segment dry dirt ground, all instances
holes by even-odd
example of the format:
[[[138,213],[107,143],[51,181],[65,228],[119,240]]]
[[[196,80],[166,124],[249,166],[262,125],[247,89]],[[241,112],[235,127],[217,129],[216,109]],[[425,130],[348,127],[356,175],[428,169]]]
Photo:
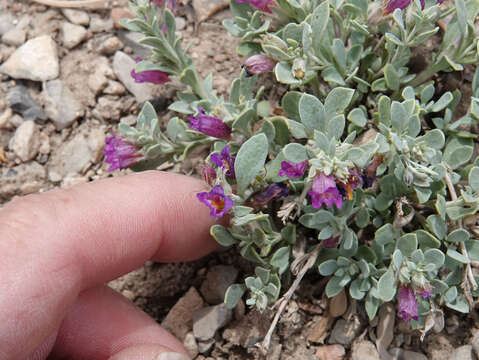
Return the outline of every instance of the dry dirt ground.
[[[121,55],[147,57],[148,49],[137,44],[137,37],[114,25],[119,18],[126,13],[126,1],[107,2],[104,9],[74,12],[37,5],[29,1],[0,0],[0,67],[25,43],[46,36],[55,43],[47,49],[41,49],[59,65],[58,74],[51,79],[42,63],[33,64],[28,70],[31,80],[21,80],[0,73],[0,206],[15,197],[56,188],[62,188],[111,176],[122,176],[129,171],[109,173],[101,158],[105,135],[115,131],[120,122],[134,124],[140,101],[151,99],[164,124],[172,114],[167,109],[180,85],[176,83],[161,87],[142,87],[132,92],[130,85],[122,76],[132,69],[115,59]],[[243,261],[233,249],[221,250],[197,262],[174,264],[150,263],[112,282],[111,286],[135,303],[180,338],[195,359],[261,359],[255,345],[265,336],[271,317],[270,313],[260,314],[247,308],[242,301],[233,312],[228,312],[219,304],[225,288],[237,279],[251,272],[251,265]],[[478,356],[479,337],[475,336],[478,329],[473,317],[451,312],[445,313],[445,328],[440,334],[430,333],[422,343],[419,332],[411,330],[407,324],[394,317],[395,309],[391,306],[382,308],[379,319],[372,323],[367,320],[361,305],[350,303],[340,296],[331,302],[322,294],[325,282],[319,275],[310,274],[281,318],[268,359],[344,359],[365,360],[388,359],[379,355],[375,345],[378,338],[387,346],[394,359],[452,359],[471,360]],[[218,13],[198,27],[197,22],[223,1],[185,0],[177,15],[178,27],[184,32],[185,42],[192,41],[190,53],[203,76],[213,71],[215,86],[219,93],[226,94],[232,80],[240,70],[241,60],[235,53],[236,41],[222,29],[221,20],[231,15],[227,9]],[[197,157],[180,166],[173,166],[170,170],[194,175],[200,164]],[[272,79],[265,76],[270,101],[277,102],[284,88],[274,87]]]

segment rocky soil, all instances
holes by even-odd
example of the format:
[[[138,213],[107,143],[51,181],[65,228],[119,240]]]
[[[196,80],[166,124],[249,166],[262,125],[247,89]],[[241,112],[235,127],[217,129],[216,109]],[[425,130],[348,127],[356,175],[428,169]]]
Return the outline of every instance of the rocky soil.
[[[128,14],[126,0],[105,3],[105,8],[96,10],[48,8],[28,1],[0,0],[0,206],[15,197],[59,187],[63,188],[111,176],[123,176],[128,170],[110,174],[101,159],[105,136],[115,131],[119,123],[134,124],[141,103],[150,100],[165,123],[171,115],[167,109],[180,85],[176,83],[158,87],[134,83],[129,74],[137,56],[147,57],[150,49],[137,43],[138,36],[121,28],[117,21]],[[479,329],[472,317],[446,311],[444,330],[438,333],[430,332],[422,343],[420,334],[395,316],[395,309],[390,305],[382,306],[378,320],[370,323],[360,305],[347,302],[344,293],[329,301],[323,294],[325,283],[318,274],[307,277],[281,318],[268,359],[364,360],[393,359],[411,360],[434,359],[471,360],[479,358]],[[225,289],[239,277],[251,272],[251,267],[232,250],[218,252],[196,262],[176,264],[147,263],[143,267],[112,282],[111,286],[142,308],[183,341],[195,359],[261,359],[256,347],[267,331],[272,313],[260,314],[241,303],[231,312],[221,304]],[[213,71],[215,88],[225,95],[242,62],[235,54],[236,41],[222,29],[221,20],[231,15],[227,9],[202,22],[218,6],[223,4],[222,0],[184,0],[177,16],[178,29],[184,32],[185,42],[193,42],[190,52],[203,76]],[[194,159],[180,166],[173,166],[171,170],[191,174],[198,164]],[[270,79],[264,78],[268,84],[270,100],[274,102],[284,89],[272,87]]]

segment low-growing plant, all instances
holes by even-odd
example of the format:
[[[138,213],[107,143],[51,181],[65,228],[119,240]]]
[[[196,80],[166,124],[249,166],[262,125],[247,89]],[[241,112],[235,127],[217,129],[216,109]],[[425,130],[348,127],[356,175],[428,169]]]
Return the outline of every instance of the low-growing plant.
[[[279,309],[263,345],[267,349],[276,321],[306,272],[313,268],[328,279],[325,294],[332,298],[345,289],[351,298],[363,303],[369,319],[374,319],[381,304],[396,301],[400,317],[425,333],[441,320],[443,306],[467,314],[479,294],[474,266],[479,259],[477,215],[479,208],[479,164],[474,151],[479,115],[479,71],[472,76],[471,99],[463,99],[460,89],[445,90],[446,73],[464,74],[479,62],[478,41],[473,21],[479,12],[479,1],[389,0],[231,0],[232,20],[223,21],[226,29],[241,40],[237,53],[248,56],[226,99],[214,92],[212,75],[200,77],[175,27],[174,0],[134,0],[130,4],[136,18],[122,21],[125,28],[145,35],[140,43],[151,46],[152,56],[138,62],[132,73],[136,81],[162,83],[175,79],[185,85],[168,109],[177,113],[162,130],[152,104],[144,103],[135,128],[120,124],[121,134],[107,139],[105,153],[112,169],[131,167],[136,170],[155,168],[167,160],[182,162],[195,147],[203,146],[211,150],[204,162],[203,177],[212,190],[196,194],[215,218],[230,215],[229,226],[213,225],[210,233],[222,246],[236,246],[243,257],[256,264],[255,271],[240,284],[231,285],[225,296],[225,304],[232,309],[247,292],[246,304],[262,311],[278,301]],[[265,98],[261,74],[272,71],[277,82],[290,86],[278,105]],[[466,114],[457,107],[470,101]]]

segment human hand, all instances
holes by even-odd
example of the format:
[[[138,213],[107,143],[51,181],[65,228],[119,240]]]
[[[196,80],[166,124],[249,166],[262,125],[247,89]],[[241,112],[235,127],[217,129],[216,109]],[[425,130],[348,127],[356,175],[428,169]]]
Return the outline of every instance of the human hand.
[[[209,235],[209,229],[215,220],[209,216],[208,209],[197,200],[195,194],[205,188],[200,181],[179,175],[157,172],[148,172],[81,185],[67,190],[56,190],[43,194],[32,195],[15,200],[0,210],[0,359],[11,360],[55,359],[174,360],[189,359],[179,354],[188,354],[181,343],[149,317],[123,297],[107,287],[105,283],[141,266],[148,259],[165,262],[186,261],[199,258],[217,247]]]

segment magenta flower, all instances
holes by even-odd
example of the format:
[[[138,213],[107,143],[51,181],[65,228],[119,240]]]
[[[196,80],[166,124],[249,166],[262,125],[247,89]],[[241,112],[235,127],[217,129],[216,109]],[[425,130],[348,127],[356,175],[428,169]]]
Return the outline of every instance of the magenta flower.
[[[404,9],[410,5],[413,0],[389,0],[386,5],[385,10],[384,8],[384,13],[387,14],[394,12],[394,10],[399,9],[403,10]],[[425,0],[421,0],[420,2],[421,4],[421,8],[424,9],[425,5]],[[443,0],[438,0],[437,3],[441,4]]]
[[[231,156],[230,152],[230,148],[229,145],[226,145],[221,152],[221,154],[217,154],[215,153],[210,156],[211,161],[225,171],[226,175],[227,176],[231,178],[235,178],[234,165],[235,157]]]
[[[412,318],[417,322],[419,318],[418,313],[418,303],[415,295],[413,289],[409,286],[405,285],[400,287],[398,297],[398,316],[402,318],[408,323]]]
[[[202,176],[206,183],[210,185],[212,185],[216,179],[216,172],[212,165],[208,164],[205,164],[202,170]]]
[[[338,244],[339,238],[339,236],[335,236],[337,237],[332,237],[328,239],[323,240],[321,241],[321,245],[325,248],[336,248]]]
[[[278,176],[286,176],[289,178],[299,178],[303,176],[308,163],[309,162],[305,161],[298,163],[294,163],[286,161],[282,161],[281,164],[281,168],[278,174]]]
[[[228,125],[218,118],[213,116],[207,115],[202,107],[198,108],[199,113],[197,117],[191,116],[189,118],[191,124],[190,128],[194,130],[213,137],[218,138],[225,139],[229,139],[231,135],[231,130]]]
[[[209,192],[202,192],[197,194],[197,198],[211,209],[210,216],[220,218],[224,216],[233,206],[233,201],[230,197],[225,195],[224,190],[221,185],[217,185]]]
[[[266,204],[275,199],[278,199],[286,196],[290,193],[285,184],[279,183],[273,183],[264,190],[258,194],[254,196],[253,207],[266,205]]]
[[[264,54],[258,54],[250,57],[245,60],[244,67],[249,75],[261,74],[267,72],[272,71],[276,64],[271,58]]]
[[[119,136],[106,137],[105,142],[106,144],[104,148],[103,152],[106,158],[105,162],[111,165],[108,171],[113,171],[117,169],[121,169],[126,168],[134,164],[144,156],[138,153],[138,149],[136,146]]]
[[[328,176],[321,172],[315,177],[313,181],[312,190],[308,192],[311,197],[313,207],[317,209],[321,207],[323,203],[324,204],[329,207],[334,203],[338,209],[342,209],[342,197],[337,187],[333,176],[330,175]]]
[[[272,12],[269,6],[275,5],[274,0],[236,0],[237,2],[242,3],[247,2],[251,4],[253,6],[262,11],[270,13]]]
[[[421,290],[416,292],[417,294],[418,295],[422,297],[423,299],[427,299],[432,298],[432,290],[431,288],[427,283]]]
[[[147,71],[136,73],[135,69],[133,68],[130,74],[136,83],[142,83],[147,82],[155,84],[163,84],[171,81],[167,73],[162,71],[156,70]],[[137,63],[143,60],[139,57],[136,58],[136,63]]]

